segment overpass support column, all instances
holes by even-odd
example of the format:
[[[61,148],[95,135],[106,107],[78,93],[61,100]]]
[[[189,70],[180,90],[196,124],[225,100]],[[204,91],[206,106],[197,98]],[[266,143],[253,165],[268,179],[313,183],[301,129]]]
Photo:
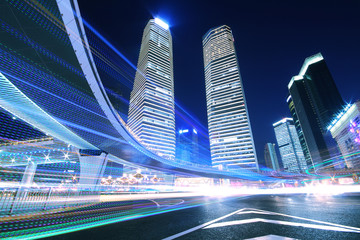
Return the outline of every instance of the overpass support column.
[[[93,191],[97,190],[106,167],[108,159],[107,153],[103,152],[100,150],[86,150],[80,149],[78,153],[80,162],[80,174],[79,185],[82,190]]]
[[[27,200],[28,191],[31,191],[31,187],[33,183],[33,179],[35,175],[37,166],[37,164],[31,161],[29,161],[24,171],[21,182],[16,192],[12,203],[10,207],[9,214],[11,214],[18,209],[22,209],[24,208],[24,204],[28,199]]]
[[[34,176],[36,171],[37,165],[37,164],[31,161],[29,161],[24,172],[21,183],[20,187],[30,187],[32,185]]]

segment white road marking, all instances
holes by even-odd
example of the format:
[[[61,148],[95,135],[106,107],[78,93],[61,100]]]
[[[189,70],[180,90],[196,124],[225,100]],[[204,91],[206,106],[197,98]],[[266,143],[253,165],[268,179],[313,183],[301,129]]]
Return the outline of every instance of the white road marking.
[[[246,208],[249,209],[251,211],[256,211],[260,214],[266,214],[283,216],[297,219],[302,220],[313,222],[317,223],[324,224],[337,227],[351,229],[356,231],[360,231],[360,228],[353,227],[344,225],[337,224],[329,222],[322,221],[316,220],[300,217],[290,215],[279,213],[268,211],[266,211],[258,209]]]
[[[271,220],[259,218],[254,218],[252,219],[240,220],[224,222],[216,223],[204,227],[205,229],[212,228],[228,226],[239,225],[250,223],[254,223],[259,222],[276,224],[283,225],[294,226],[301,227],[318,229],[325,230],[337,231],[346,232],[351,232],[360,233],[360,229],[356,230],[351,230],[353,229],[339,227],[322,225],[293,222],[275,220]]]
[[[316,229],[337,231],[346,232],[360,233],[360,228],[353,227],[322,221],[316,220],[300,217],[279,213],[259,209],[249,208],[245,208],[238,210],[224,216],[205,223],[192,228],[174,235],[167,237],[162,240],[171,240],[182,236],[200,229],[206,229],[218,227],[247,224],[248,223],[254,223],[258,222],[278,224],[283,225],[303,227]],[[316,224],[302,223],[285,221],[264,219],[262,218],[256,218],[216,223],[217,222],[223,219],[231,216],[236,214],[252,214],[273,215],[277,215],[302,220],[318,223],[320,223]],[[326,225],[320,225],[319,224],[324,224]]]
[[[160,206],[161,205],[154,200],[149,199],[149,201],[150,201],[156,204],[158,209],[160,207]]]
[[[244,209],[240,209],[233,212],[224,216],[213,220],[203,224],[197,226],[187,230],[174,235],[168,237],[163,239],[164,240],[171,240],[182,236],[197,230],[205,227],[223,219],[238,213],[239,212],[240,212]]]
[[[265,235],[263,236],[252,238],[244,239],[247,240],[296,240],[298,239],[285,237],[284,236],[272,235]]]
[[[170,207],[179,205],[185,202],[183,199],[180,199],[180,201],[176,203],[172,204],[161,204],[161,201],[160,203],[152,199],[147,199],[150,201],[156,204],[157,208],[164,207]]]

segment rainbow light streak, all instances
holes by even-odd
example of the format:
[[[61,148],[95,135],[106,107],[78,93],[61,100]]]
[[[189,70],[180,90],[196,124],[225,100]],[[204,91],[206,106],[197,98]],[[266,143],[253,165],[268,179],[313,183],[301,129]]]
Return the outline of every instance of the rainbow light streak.
[[[134,69],[136,70],[137,69],[135,65],[129,60],[119,51],[104,37],[94,28],[85,20],[82,18],[81,18],[84,25],[88,28],[94,33],[95,33],[98,38],[100,39],[110,48],[117,54],[125,61]],[[80,17],[78,16],[77,16],[78,18]]]
[[[46,160],[55,161],[52,155],[45,155],[51,150],[64,152],[63,163],[54,163],[51,169],[43,169],[35,174],[37,178],[62,178],[72,181],[72,185],[57,185],[47,184],[48,193],[44,191],[43,184],[38,184],[34,189],[39,190],[42,198],[32,199],[26,202],[27,207],[25,212],[1,218],[0,226],[2,230],[0,238],[23,239],[33,239],[52,236],[134,219],[220,202],[224,197],[233,198],[261,194],[279,194],[300,193],[325,195],[330,194],[340,194],[346,192],[359,192],[359,186],[336,186],[324,184],[315,185],[313,180],[335,179],[352,176],[348,173],[340,176],[323,176],[309,172],[316,166],[310,168],[305,172],[313,178],[303,181],[306,187],[286,187],[262,189],[255,187],[242,187],[205,185],[193,185],[189,187],[174,187],[165,183],[150,185],[135,180],[133,175],[129,175],[128,184],[120,184],[109,186],[110,190],[103,191],[112,195],[100,195],[100,191],[94,192],[83,190],[77,183],[80,173],[78,161],[74,163],[74,171],[65,175],[61,164],[66,164],[68,153],[77,154],[64,149],[53,149],[44,147],[45,150],[32,150],[17,153],[17,162],[20,158],[29,159],[34,162]],[[60,123],[105,139],[110,139],[114,141],[129,144],[124,140],[112,135],[107,130],[107,125],[99,121],[106,119],[102,111],[92,97],[70,85],[65,83],[64,79],[44,67],[37,65],[21,55],[16,56],[13,50],[1,45],[9,51],[0,49],[0,59],[6,66],[7,70],[5,74],[14,80],[30,89],[34,89],[43,94],[42,98],[48,96],[74,109],[83,111],[98,117],[99,122],[97,130],[90,128],[94,123],[90,120],[86,120],[86,124],[80,124],[70,119],[55,119]],[[114,79],[123,83],[126,87],[131,88],[130,84],[133,80],[129,69],[119,63],[111,57],[114,53],[126,62],[131,68],[137,71],[136,67],[102,35],[82,19],[85,26],[100,40],[99,45],[94,39],[91,49],[97,66]],[[30,6],[20,1],[10,3],[49,32],[57,37],[67,45],[71,45],[65,32],[56,23],[62,18],[54,10],[48,9],[46,1],[42,1],[42,6],[36,1],[26,1]],[[279,184],[294,184],[295,180],[277,179],[278,176],[294,177],[299,176],[304,178],[306,175],[283,172],[274,173],[265,167],[266,174],[260,174],[245,170],[223,172],[230,177],[239,177],[256,181],[259,187],[264,182],[273,186]],[[84,80],[83,73],[73,66],[49,50],[0,21],[0,27],[8,32],[13,36],[65,69],[68,69]],[[42,204],[43,199],[51,194],[58,197],[46,209],[52,209],[69,201],[77,204],[86,202],[90,203],[99,197],[102,202],[98,204],[82,204],[76,207],[70,204],[64,209],[41,211],[36,211],[31,206]],[[200,129],[200,133],[208,138],[207,130],[198,120],[176,102],[176,114],[193,127]],[[189,170],[201,171],[211,174],[219,174],[219,170],[188,163],[184,161],[175,162],[163,158],[164,163],[172,164],[172,166],[185,166]],[[16,189],[20,184],[10,177],[24,170],[19,167],[7,169],[5,174],[9,181],[1,181],[1,187]],[[162,206],[151,201],[173,198],[188,198],[185,202]],[[160,193],[154,194],[125,194],[135,187],[129,183],[136,184],[137,190],[147,191],[151,187]],[[114,94],[116,98],[127,104],[129,101],[117,95],[110,89],[106,89],[107,93]],[[315,167],[328,167],[328,163],[339,164],[329,160]],[[4,151],[0,155],[12,158],[11,153]],[[108,54],[101,44],[105,44],[112,52]],[[116,189],[123,189],[122,194],[113,194]],[[83,177],[89,180],[98,179],[90,175]],[[179,191],[179,193],[168,192],[164,193],[168,188],[172,191]],[[32,156],[36,153],[44,153],[44,156]],[[135,146],[140,151],[144,153],[144,149]],[[165,169],[152,166],[147,166],[161,170]],[[90,163],[87,167],[97,166]],[[167,174],[173,171],[166,169]],[[70,197],[65,199],[65,193]],[[46,85],[49,81],[53,85]],[[356,156],[360,152],[351,154]],[[105,185],[99,188],[106,189]],[[42,7],[48,11],[42,11]]]
[[[312,185],[299,188],[283,188],[269,189],[243,188],[217,187],[215,192],[214,187],[202,188],[201,192],[175,193],[161,193],[155,194],[156,198],[150,195],[145,195],[154,200],[149,201],[141,199],[137,200],[132,197],[127,200],[125,195],[120,196],[124,202],[113,202],[114,198],[104,199],[102,204],[86,205],[70,208],[64,211],[55,211],[51,210],[41,214],[20,214],[8,217],[4,217],[1,226],[2,230],[0,237],[4,239],[10,238],[13,239],[34,239],[42,237],[48,237],[82,230],[114,223],[137,219],[169,212],[191,208],[199,206],[212,204],[223,200],[224,197],[237,199],[259,194],[295,194],[300,193],[304,194],[325,195],[336,195],[348,192],[360,192],[360,186],[336,186],[320,184],[316,186]],[[164,205],[162,208],[160,199],[169,199],[170,196],[177,198],[182,197],[193,197],[189,200],[181,201],[172,205]],[[205,198],[202,196],[211,196],[211,198]],[[157,200],[160,204],[153,204]],[[130,197],[135,195],[127,195]]]
[[[128,89],[132,89],[134,78],[135,72],[123,65],[128,63],[121,64],[124,58],[118,58],[118,56],[116,53],[117,58],[110,56],[114,55],[111,49],[109,49],[107,45],[102,42],[96,43],[99,42],[94,39],[98,37],[92,35],[92,33],[89,29],[88,35],[92,36],[89,40],[89,45],[91,46],[93,55],[94,57],[95,65],[105,72],[111,77],[115,80],[125,84]],[[104,45],[104,47],[100,48],[99,45]],[[111,51],[110,53],[106,53],[105,51]],[[126,81],[122,80],[125,79]]]
[[[200,206],[205,204],[209,204],[220,201],[217,198],[206,202],[203,201],[203,198],[195,198],[194,200],[190,201],[186,204],[180,206],[176,205],[172,206],[168,206],[162,209],[158,209],[152,202],[145,203],[140,201],[136,202],[127,203],[103,203],[104,207],[97,205],[93,205],[84,210],[79,210],[75,212],[71,211],[70,212],[66,211],[57,213],[57,215],[51,214],[41,214],[39,220],[32,224],[31,223],[37,215],[33,216],[19,215],[14,217],[14,221],[10,218],[3,222],[7,226],[2,228],[3,232],[0,235],[1,238],[5,239],[9,238],[14,239],[22,239],[26,236],[26,239],[36,239],[42,237],[48,237],[77,231],[119,222],[157,215],[163,213],[175,211]],[[19,218],[25,219],[19,221]],[[111,212],[106,211],[108,208]],[[122,209],[124,211],[118,211]]]
[[[317,180],[336,179],[353,176],[352,174],[345,174],[334,176],[328,176],[328,174],[322,175],[310,173],[310,170],[313,169],[318,169],[323,166],[326,167],[330,167],[334,165],[341,164],[341,162],[334,162],[334,159],[330,159],[330,160],[325,161],[322,163],[320,163],[311,167],[305,171],[308,175],[316,177],[315,179],[303,180],[303,182],[310,182],[316,180]],[[343,159],[342,162],[345,162],[345,158],[351,157],[355,156],[360,155],[360,151],[338,157]],[[329,163],[333,163],[329,165],[328,165]]]
[[[87,23],[85,21],[85,25],[93,32],[102,40],[114,51],[119,55],[129,64],[129,62],[126,58],[124,59],[124,55],[123,55],[118,51],[103,37],[93,28]],[[186,113],[187,114],[193,119],[194,119],[193,117],[184,110]],[[130,64],[133,68],[135,66],[131,64]]]

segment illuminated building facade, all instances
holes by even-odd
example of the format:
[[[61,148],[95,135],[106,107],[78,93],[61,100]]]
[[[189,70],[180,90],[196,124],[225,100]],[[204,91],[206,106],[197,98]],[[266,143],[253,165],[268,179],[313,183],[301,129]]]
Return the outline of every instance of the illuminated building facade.
[[[304,136],[300,123],[297,116],[295,108],[294,103],[290,95],[289,95],[287,99],[288,106],[294,122],[295,128],[297,132],[299,139],[301,147],[303,151],[306,162],[309,167],[313,165],[309,150],[306,142]]]
[[[141,47],[133,89],[130,96],[130,104],[129,109],[128,124],[133,133],[136,135],[144,146],[161,156],[170,159],[175,159],[175,122],[174,99],[173,66],[172,39],[168,25],[158,19],[153,19],[148,22],[145,28],[143,35]]]
[[[302,146],[309,165],[315,165],[323,162],[339,154],[338,148],[336,143],[331,137],[327,127],[336,115],[342,110],[344,103],[337,88],[329,70],[322,55],[319,53],[305,59],[305,61],[298,75],[292,78],[288,86],[291,100],[288,97],[288,103],[293,117],[301,128],[302,134],[299,130],[299,127],[297,127]],[[306,151],[305,143],[308,150]],[[308,151],[309,156],[306,155]]]
[[[273,143],[267,143],[265,144],[264,155],[265,163],[267,167],[272,169],[279,172],[280,168],[276,152],[275,148],[275,144]]]
[[[305,159],[296,130],[294,124],[293,119],[289,118],[285,118],[273,124],[274,129],[280,153],[285,170],[291,172],[303,172],[307,169],[307,165]]]
[[[176,156],[176,159],[193,163],[199,163],[199,150],[198,133],[196,129],[195,128],[191,128],[189,129],[179,129],[177,132]]]
[[[328,127],[330,131],[332,136],[336,141],[344,158],[347,168],[360,168],[360,158],[359,154],[360,148],[360,100],[352,104],[347,105],[344,109],[331,123]]]
[[[257,170],[258,166],[249,117],[246,104],[244,91],[241,78],[235,49],[233,36],[230,27],[224,25],[210,30],[203,36],[203,52],[206,90],[208,121],[210,145],[212,163],[213,167],[222,168],[244,168],[253,170]]]

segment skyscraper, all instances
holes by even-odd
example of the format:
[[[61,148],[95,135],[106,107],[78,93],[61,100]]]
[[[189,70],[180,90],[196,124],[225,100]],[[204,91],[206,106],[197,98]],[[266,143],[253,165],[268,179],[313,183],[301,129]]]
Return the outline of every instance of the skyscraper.
[[[240,167],[253,170],[257,170],[258,166],[247,107],[235,49],[233,36],[230,27],[224,25],[209,30],[203,37],[203,50],[206,92],[209,133],[211,156],[213,166],[220,168],[235,168]]]
[[[352,104],[348,104],[343,110],[330,124],[327,129],[331,132],[332,137],[336,140],[346,164],[348,168],[360,168],[360,158],[359,154],[360,148],[360,102],[359,100]]]
[[[304,137],[304,135],[297,116],[295,108],[294,103],[290,95],[289,95],[287,99],[287,101],[294,123],[294,125],[298,135],[301,147],[303,151],[306,162],[308,167],[314,166],[313,165],[313,164],[308,147]]]
[[[292,172],[302,172],[306,170],[307,166],[306,162],[299,140],[294,124],[293,119],[289,118],[285,118],[273,124],[274,129],[282,160],[285,170]]]
[[[264,155],[265,163],[267,167],[272,169],[279,172],[280,168],[277,156],[275,149],[275,144],[273,143],[267,143],[265,144]]]
[[[188,129],[187,128],[185,129],[179,129],[177,133],[176,155],[176,158],[182,161],[187,161],[193,163],[197,163],[201,164],[199,157],[198,133],[196,129],[192,128]]]
[[[304,140],[302,144],[304,150],[304,143],[306,143],[309,154],[311,158],[311,163],[315,165],[338,155],[339,151],[336,142],[332,139],[327,127],[338,113],[343,109],[344,103],[322,55],[319,53],[305,59],[305,61],[300,71],[299,75],[293,77],[288,86],[290,97],[288,101],[293,118],[298,120],[301,128]],[[298,128],[299,137],[301,135]]]
[[[161,156],[170,159],[174,159],[175,155],[175,122],[174,99],[173,65],[172,39],[168,25],[159,19],[151,19],[146,26],[144,30],[135,79],[133,89],[130,96],[130,104],[129,109],[128,124],[131,130],[140,140],[144,146]]]

